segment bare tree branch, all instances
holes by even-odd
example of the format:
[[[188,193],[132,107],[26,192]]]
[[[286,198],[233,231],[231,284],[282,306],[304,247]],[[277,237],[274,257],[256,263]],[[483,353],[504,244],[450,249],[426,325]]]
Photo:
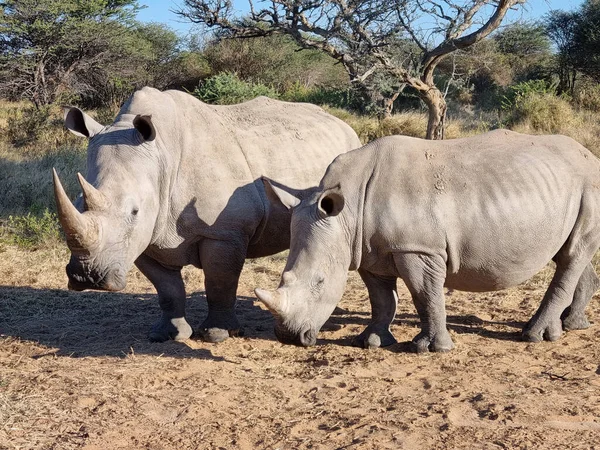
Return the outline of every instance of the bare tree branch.
[[[254,0],[250,0],[250,14],[243,19],[233,16],[231,0],[184,0],[184,6],[178,13],[192,22],[205,24],[222,32],[228,37],[241,38],[286,34],[292,36],[301,47],[319,49],[335,59],[345,67],[351,81],[368,87],[375,74],[383,74],[411,87],[417,91],[430,110],[430,120],[427,137],[438,138],[443,137],[443,124],[446,108],[444,96],[435,85],[433,75],[439,62],[454,51],[468,47],[483,39],[499,26],[509,9],[524,4],[526,0],[275,0],[260,2],[266,6],[258,10]],[[397,56],[399,45],[407,48],[413,43],[412,57]],[[426,26],[432,19],[435,25],[431,28]]]

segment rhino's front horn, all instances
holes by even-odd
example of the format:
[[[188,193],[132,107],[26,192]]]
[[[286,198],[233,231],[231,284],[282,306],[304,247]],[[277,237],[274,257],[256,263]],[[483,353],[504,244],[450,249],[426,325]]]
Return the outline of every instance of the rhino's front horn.
[[[105,210],[109,207],[109,202],[105,195],[88,182],[79,172],[78,175],[78,180],[83,192],[84,200],[88,210],[99,211]]]
[[[86,248],[93,242],[96,237],[94,231],[93,225],[90,218],[86,217],[77,210],[71,202],[66,193],[62,185],[55,169],[53,169],[54,193],[57,206],[57,210],[60,222],[67,238],[67,242],[70,248],[74,246],[78,248]]]
[[[284,299],[278,291],[272,292],[258,288],[256,288],[254,292],[259,300],[266,305],[270,311],[276,314],[282,314],[284,310]]]

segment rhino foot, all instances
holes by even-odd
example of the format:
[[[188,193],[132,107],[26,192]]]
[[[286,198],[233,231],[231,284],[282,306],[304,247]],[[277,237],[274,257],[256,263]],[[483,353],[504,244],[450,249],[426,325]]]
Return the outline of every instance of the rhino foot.
[[[522,340],[535,343],[545,340],[550,341],[555,341],[559,339],[562,334],[563,328],[560,320],[548,321],[547,324],[542,323],[534,317],[525,326],[522,333]]]
[[[230,337],[243,336],[243,332],[237,319],[234,311],[210,312],[207,318],[201,325],[198,331],[198,333],[202,340],[213,343],[221,342]]]
[[[380,326],[369,325],[365,330],[353,339],[352,344],[354,346],[369,349],[376,349],[376,348],[389,346],[397,343],[397,341],[389,330],[387,326],[382,327]]]
[[[163,317],[153,325],[149,333],[149,340],[152,342],[164,342],[168,340],[182,341],[191,337],[192,333],[192,329],[184,317],[176,318],[171,318]]]
[[[590,324],[585,314],[586,313],[576,313],[572,311],[570,307],[565,310],[561,316],[563,330],[568,331],[577,330],[581,330],[589,328]]]
[[[438,332],[434,334],[422,331],[415,337],[412,341],[417,353],[423,353],[431,351],[438,352],[447,352],[453,349],[454,345],[449,333],[445,328],[442,332]]]

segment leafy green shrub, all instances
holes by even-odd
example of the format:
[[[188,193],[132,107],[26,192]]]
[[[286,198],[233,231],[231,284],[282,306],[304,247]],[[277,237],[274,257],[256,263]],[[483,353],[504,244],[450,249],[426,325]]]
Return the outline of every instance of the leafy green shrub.
[[[22,146],[37,141],[40,136],[50,128],[50,108],[47,106],[37,109],[33,107],[28,107],[21,109],[14,110],[7,119],[7,123],[5,132],[8,139],[14,146]]]
[[[578,118],[569,102],[564,99],[551,94],[531,94],[520,102],[511,112],[507,120],[508,125],[512,127],[519,125],[526,128],[527,132],[561,133],[565,133],[565,130],[570,128]]]
[[[600,112],[600,85],[596,83],[584,82],[580,82],[576,87],[573,97],[574,102],[579,107],[594,112]]]
[[[1,116],[5,116],[4,125],[0,129],[0,140],[20,148],[19,153],[29,153],[32,149],[36,154],[40,148],[39,144],[43,144],[43,151],[58,149],[66,144],[80,146],[84,141],[76,137],[67,131],[63,124],[63,108],[56,104],[36,108],[30,105],[24,106],[19,103],[17,108],[3,109]]]
[[[501,108],[505,111],[510,111],[518,107],[532,96],[547,95],[556,95],[557,91],[557,86],[553,83],[549,83],[544,80],[529,80],[512,85],[507,88],[507,91],[501,100]]]
[[[328,106],[337,108],[358,109],[358,104],[359,100],[356,93],[351,88],[334,88],[321,86],[307,87],[299,83],[295,83],[280,96],[282,100],[294,102],[302,102]]]
[[[89,113],[101,124],[106,125],[112,124],[119,111],[119,107],[115,105],[111,106],[106,106],[99,108],[93,111]]]
[[[556,95],[556,85],[547,83],[542,80],[534,80],[526,82],[522,82],[510,87],[502,102],[502,110],[505,115],[504,121],[506,126],[513,128],[517,126],[530,132],[560,133],[576,121],[577,117],[571,105],[566,98]]]
[[[21,247],[30,249],[47,245],[51,245],[60,241],[60,229],[57,216],[46,209],[41,215],[29,213],[24,216],[9,216],[7,220],[0,230],[0,236],[8,242]]]
[[[227,72],[223,72],[205,80],[191,93],[204,102],[214,104],[233,104],[243,102],[259,96],[265,96],[273,98],[279,98],[279,94],[271,87],[258,83],[247,82],[240,79],[235,73]]]

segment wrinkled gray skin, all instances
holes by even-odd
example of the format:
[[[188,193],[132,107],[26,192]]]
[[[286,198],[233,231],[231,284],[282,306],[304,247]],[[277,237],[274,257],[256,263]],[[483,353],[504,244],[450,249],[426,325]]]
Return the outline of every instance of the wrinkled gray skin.
[[[372,307],[372,321],[355,340],[356,345],[371,348],[396,343],[389,328],[395,314],[397,301],[396,282],[400,277],[410,290],[423,330],[412,340],[418,352],[451,350],[454,345],[447,330],[443,287],[473,292],[501,290],[523,282],[542,269],[551,260],[556,261],[556,272],[538,310],[524,328],[522,335],[525,341],[557,340],[564,330],[584,329],[590,326],[583,311],[600,284],[591,264],[592,257],[600,246],[600,162],[589,151],[571,139],[563,136],[531,136],[499,130],[475,137],[445,141],[429,141],[399,136],[384,138],[336,158],[321,181],[319,191],[302,201],[276,185],[270,188],[286,206],[293,208],[291,251],[279,288],[273,292],[256,289],[257,295],[277,317],[276,333],[281,341],[304,345],[314,345],[318,331],[331,314],[343,292],[348,269],[357,270],[367,286]]]
[[[291,213],[282,205],[273,205],[267,198],[261,176],[276,178],[288,186],[303,189],[315,186],[334,156],[361,145],[358,138],[349,126],[313,105],[281,102],[262,97],[239,105],[227,106],[206,105],[186,93],[145,88],[134,94],[122,108],[112,125],[104,127],[76,108],[65,110],[65,125],[74,133],[89,138],[86,180],[80,176],[83,195],[75,208],[68,199],[55,172],[55,192],[60,219],[72,254],[67,270],[70,289],[96,289],[115,291],[125,288],[127,273],[134,263],[156,288],[163,317],[151,328],[150,339],[154,341],[189,339],[192,330],[185,317],[185,291],[180,269],[188,263],[203,269],[209,312],[199,331],[206,340],[216,342],[238,333],[240,327],[234,311],[239,276],[245,259],[273,254],[288,248]]]

